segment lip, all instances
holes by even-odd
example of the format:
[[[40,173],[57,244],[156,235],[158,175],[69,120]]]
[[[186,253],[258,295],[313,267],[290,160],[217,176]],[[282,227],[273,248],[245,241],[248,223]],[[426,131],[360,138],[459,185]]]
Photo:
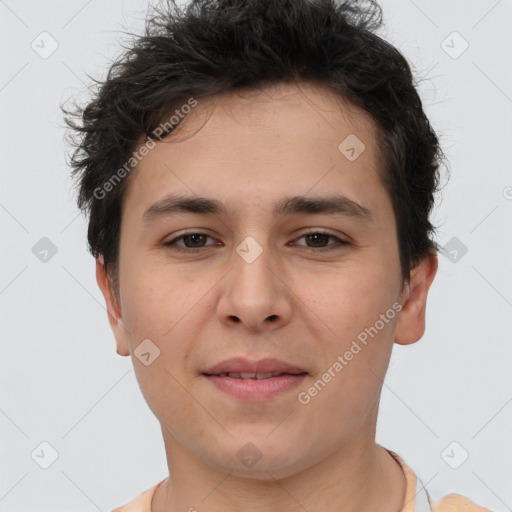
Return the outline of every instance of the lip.
[[[308,374],[304,369],[281,360],[269,358],[253,361],[243,358],[232,358],[221,362],[205,370],[202,375],[219,390],[243,400],[258,401],[264,401],[297,387]],[[261,379],[251,378],[245,379],[230,377],[226,375],[218,375],[226,373],[283,373],[279,375]]]
[[[307,373],[305,369],[278,359],[272,358],[266,358],[252,361],[242,357],[237,357],[225,360],[206,369],[201,373],[208,375],[218,375],[222,373],[238,372],[251,373],[277,373],[298,374]]]
[[[284,392],[289,391],[298,386],[308,374],[305,373],[301,374],[284,374],[279,376],[262,379],[248,379],[232,378],[227,376],[205,375],[204,377],[218,389],[239,399],[253,401],[261,401],[268,400]]]

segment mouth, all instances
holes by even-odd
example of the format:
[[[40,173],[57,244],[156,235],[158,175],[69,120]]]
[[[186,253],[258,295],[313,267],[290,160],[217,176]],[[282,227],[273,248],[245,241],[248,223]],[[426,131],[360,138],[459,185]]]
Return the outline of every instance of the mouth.
[[[222,362],[202,372],[202,376],[213,385],[214,389],[237,399],[247,401],[265,401],[292,390],[300,384],[308,374],[304,369],[276,359],[266,359],[252,362],[241,358],[235,358]]]
[[[295,373],[280,372],[262,373],[240,372],[226,372],[218,374],[212,374],[202,373],[208,377],[227,377],[235,379],[251,379],[260,380],[290,375],[305,375],[307,372]]]

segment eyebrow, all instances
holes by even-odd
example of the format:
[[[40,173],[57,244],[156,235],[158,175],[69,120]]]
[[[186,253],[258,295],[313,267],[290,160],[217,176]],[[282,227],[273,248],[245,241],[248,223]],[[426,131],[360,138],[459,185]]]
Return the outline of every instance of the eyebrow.
[[[364,222],[373,222],[373,216],[370,210],[345,196],[338,194],[325,197],[312,197],[296,196],[282,199],[273,205],[273,215],[278,218],[300,214],[340,214]],[[204,197],[190,197],[169,195],[150,206],[143,214],[143,221],[148,222],[177,213],[191,213],[205,215],[229,215],[229,211],[223,203],[217,200]]]

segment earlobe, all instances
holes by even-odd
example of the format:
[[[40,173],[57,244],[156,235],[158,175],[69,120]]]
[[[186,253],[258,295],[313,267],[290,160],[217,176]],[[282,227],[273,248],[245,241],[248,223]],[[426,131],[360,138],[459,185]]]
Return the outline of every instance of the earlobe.
[[[122,316],[122,312],[110,277],[103,263],[103,256],[100,255],[96,260],[96,278],[98,285],[101,290],[105,300],[109,323],[116,339],[117,349],[117,354],[125,356],[130,355],[128,344],[126,338],[126,333]]]
[[[437,253],[432,250],[411,272],[411,278],[409,284],[405,288],[403,295],[402,309],[398,316],[394,339],[395,343],[403,345],[411,344],[421,339],[425,331],[425,320],[427,296],[429,290],[437,271],[438,265]]]

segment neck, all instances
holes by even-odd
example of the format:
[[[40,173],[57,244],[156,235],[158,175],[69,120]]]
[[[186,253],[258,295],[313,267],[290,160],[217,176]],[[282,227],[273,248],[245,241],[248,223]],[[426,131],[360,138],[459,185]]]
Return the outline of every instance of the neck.
[[[366,512],[372,510],[396,512],[402,510],[405,496],[405,477],[397,461],[382,447],[374,442],[361,443],[351,448],[344,447],[304,470],[285,478],[275,478],[271,471],[267,471],[265,478],[246,478],[223,472],[205,463],[186,450],[169,433],[163,433],[171,476],[159,486],[153,498],[151,512],[199,511],[218,512],[232,512],[243,510],[250,512],[295,512],[300,509],[315,512],[330,510],[342,510],[346,512]]]

